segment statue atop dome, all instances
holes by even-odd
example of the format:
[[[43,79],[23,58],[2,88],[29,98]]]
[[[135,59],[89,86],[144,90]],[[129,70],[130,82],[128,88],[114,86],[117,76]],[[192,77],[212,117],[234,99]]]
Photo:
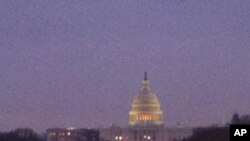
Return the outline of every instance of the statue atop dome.
[[[149,89],[149,81],[147,76],[147,72],[144,73],[144,78],[142,82],[143,84],[142,90],[143,89],[144,90]]]
[[[144,75],[144,81],[147,81],[148,80],[147,76],[147,72],[145,72]]]

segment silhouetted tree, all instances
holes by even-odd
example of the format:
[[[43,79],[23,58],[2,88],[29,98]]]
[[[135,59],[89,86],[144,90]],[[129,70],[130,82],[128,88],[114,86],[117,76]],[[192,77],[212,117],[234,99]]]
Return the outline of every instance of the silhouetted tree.
[[[240,116],[236,113],[235,113],[232,118],[231,123],[232,124],[250,124],[250,115],[244,115]]]
[[[236,124],[240,122],[240,115],[239,117],[238,113],[235,113],[232,118],[231,122],[232,124]]]

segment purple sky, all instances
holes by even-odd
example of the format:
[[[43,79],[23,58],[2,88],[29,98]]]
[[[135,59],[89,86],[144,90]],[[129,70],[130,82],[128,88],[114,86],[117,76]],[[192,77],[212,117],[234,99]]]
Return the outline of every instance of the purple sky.
[[[173,126],[178,122],[188,126],[208,125],[230,120],[233,113],[250,114],[250,17],[250,0],[160,0],[156,1],[150,0],[27,0],[0,0],[0,131],[10,130],[19,127],[30,127],[39,132],[51,127],[109,127],[113,122],[121,126],[126,126],[128,122],[128,114],[132,101],[140,89],[144,71],[148,71],[152,89],[158,96],[161,102],[166,126]]]

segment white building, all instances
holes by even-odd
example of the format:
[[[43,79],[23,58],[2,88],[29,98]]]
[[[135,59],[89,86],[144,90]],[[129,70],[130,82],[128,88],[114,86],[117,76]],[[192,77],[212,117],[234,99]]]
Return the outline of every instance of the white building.
[[[161,106],[156,94],[152,93],[149,87],[149,81],[147,77],[147,72],[145,74],[143,82],[143,86],[139,93],[136,97],[133,102],[131,111],[129,113],[129,126],[124,128],[117,127],[113,127],[102,129],[100,129],[100,137],[106,140],[115,141],[179,141],[192,135],[192,128],[182,127],[169,128],[164,126],[163,117],[163,111],[161,110]]]

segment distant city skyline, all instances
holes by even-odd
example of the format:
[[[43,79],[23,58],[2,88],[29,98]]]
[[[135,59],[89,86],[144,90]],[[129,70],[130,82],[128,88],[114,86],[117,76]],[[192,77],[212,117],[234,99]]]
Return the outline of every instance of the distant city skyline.
[[[92,128],[107,127],[114,123],[120,126],[128,126],[129,112],[134,98],[141,88],[141,83],[145,71],[147,71],[152,90],[159,98],[164,114],[164,120],[165,126],[175,126],[177,122],[187,126],[205,126],[230,121],[234,113],[249,114],[250,85],[250,25],[250,1],[244,0],[218,0],[202,1],[186,0],[167,1],[163,0],[157,1],[136,1],[132,0],[118,1],[77,0],[73,1],[61,0],[24,1],[14,0],[0,1],[0,123],[0,132],[21,127],[28,127],[40,132],[44,131],[48,128],[61,127]]]

